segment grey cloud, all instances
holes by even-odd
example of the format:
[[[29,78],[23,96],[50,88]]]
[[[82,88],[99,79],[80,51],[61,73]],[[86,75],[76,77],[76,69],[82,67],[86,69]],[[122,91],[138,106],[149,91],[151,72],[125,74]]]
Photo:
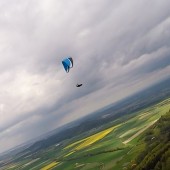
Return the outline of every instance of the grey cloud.
[[[170,44],[169,37],[170,19],[170,14],[169,10],[170,2],[167,0],[134,1],[112,0],[101,1],[97,0],[92,1],[88,0],[71,2],[68,0],[51,1],[43,0],[35,1],[8,0],[6,1],[0,1],[0,34],[1,38],[0,43],[0,72],[1,76],[0,81],[1,88],[0,93],[1,94],[0,101],[4,106],[5,115],[0,120],[0,127],[3,137],[10,138],[9,134],[18,134],[18,139],[13,138],[13,145],[31,138],[48,131],[72,120],[72,114],[76,118],[80,116],[80,111],[84,115],[99,108],[103,105],[111,103],[123,97],[123,92],[127,95],[143,88],[152,83],[148,78],[160,75],[167,75],[170,63],[169,56]],[[74,59],[74,67],[69,74],[65,73],[61,63],[63,56],[71,55]],[[75,88],[76,83],[83,82],[83,87],[80,89]],[[161,81],[161,76],[154,81]],[[99,96],[103,96],[103,101],[101,101]],[[140,85],[141,79],[145,84]],[[124,91],[118,95],[117,91]],[[106,99],[103,94],[108,94]],[[77,102],[81,108],[77,108]],[[112,96],[113,92],[116,96]],[[2,142],[2,134],[0,140]]]

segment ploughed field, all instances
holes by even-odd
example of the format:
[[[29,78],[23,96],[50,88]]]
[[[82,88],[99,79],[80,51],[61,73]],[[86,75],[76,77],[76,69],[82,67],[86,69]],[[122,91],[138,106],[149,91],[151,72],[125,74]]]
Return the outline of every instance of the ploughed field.
[[[136,156],[140,153],[143,148],[141,137],[144,132],[159,120],[160,117],[170,110],[170,99],[166,99],[166,100],[147,108],[141,110],[135,113],[122,117],[107,124],[98,128],[93,129],[78,136],[75,136],[74,138],[63,141],[41,151],[32,154],[26,157],[22,157],[18,159],[14,157],[12,163],[11,162],[0,168],[0,169],[11,170],[17,169],[30,170],[75,170],[91,170],[89,169],[96,170],[100,169],[104,170],[115,169],[117,170],[122,169],[126,169],[131,163],[133,166],[133,161]]]

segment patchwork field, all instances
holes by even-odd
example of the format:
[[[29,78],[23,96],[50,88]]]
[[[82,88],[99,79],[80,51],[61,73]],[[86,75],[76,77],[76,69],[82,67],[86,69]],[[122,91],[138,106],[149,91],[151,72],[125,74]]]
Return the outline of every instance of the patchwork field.
[[[78,136],[68,140],[66,140],[61,143],[57,144],[35,154],[30,155],[30,157],[20,159],[16,160],[14,159],[13,163],[8,164],[0,169],[9,170],[19,169],[28,170],[67,170],[75,170],[73,169],[82,170],[96,170],[100,169],[105,170],[113,169],[113,168],[117,170],[122,169],[126,169],[129,163],[132,163],[134,158],[136,154],[140,153],[143,146],[140,142],[140,139],[143,132],[150,127],[163,115],[170,110],[170,98],[157,104],[127,116],[119,118],[119,121],[115,120],[108,125],[103,126],[90,132],[84,135]]]

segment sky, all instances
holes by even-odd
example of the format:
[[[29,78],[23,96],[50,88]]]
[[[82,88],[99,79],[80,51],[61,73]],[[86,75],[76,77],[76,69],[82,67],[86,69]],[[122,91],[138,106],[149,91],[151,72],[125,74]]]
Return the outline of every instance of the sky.
[[[113,103],[154,84],[162,80],[170,77],[170,12],[169,8],[170,4],[170,0],[80,0],[0,0],[0,153],[13,147],[50,131],[69,122],[82,117],[109,104]],[[74,61],[74,67],[66,74],[61,62],[67,56],[71,56]],[[82,88],[76,88],[76,83],[83,83]]]

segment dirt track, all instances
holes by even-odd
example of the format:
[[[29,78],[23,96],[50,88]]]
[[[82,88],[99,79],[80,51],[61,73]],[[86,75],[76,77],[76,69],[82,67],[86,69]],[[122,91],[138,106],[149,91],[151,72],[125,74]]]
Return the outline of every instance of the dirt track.
[[[123,144],[126,144],[135,138],[147,129],[155,123],[158,119],[154,121],[153,121],[142,129],[140,130],[135,134],[125,141],[124,140]]]

